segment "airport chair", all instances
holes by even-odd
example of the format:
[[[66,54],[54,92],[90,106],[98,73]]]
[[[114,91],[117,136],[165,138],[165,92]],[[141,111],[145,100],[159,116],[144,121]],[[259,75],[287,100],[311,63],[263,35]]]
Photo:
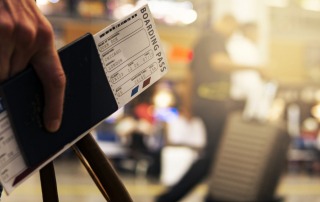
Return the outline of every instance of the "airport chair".
[[[72,147],[75,152],[82,163],[99,189],[101,193],[108,202],[131,202],[132,200],[130,196],[122,182],[114,169],[90,133],[89,133],[80,140]],[[53,163],[53,161],[40,170],[40,175],[42,191],[43,202],[58,202],[59,200]]]

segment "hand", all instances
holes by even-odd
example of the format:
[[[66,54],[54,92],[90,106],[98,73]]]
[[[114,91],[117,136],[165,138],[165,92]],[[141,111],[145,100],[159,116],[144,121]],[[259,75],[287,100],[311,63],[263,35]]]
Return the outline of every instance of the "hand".
[[[34,0],[0,0],[0,11],[1,15],[0,22],[0,83],[20,72],[26,67],[28,63],[32,64],[42,83],[44,88],[45,100],[44,115],[44,123],[47,130],[51,132],[54,132],[59,129],[61,122],[62,116],[64,95],[66,79],[56,50],[54,46],[54,35],[53,30],[49,22],[41,13]]]

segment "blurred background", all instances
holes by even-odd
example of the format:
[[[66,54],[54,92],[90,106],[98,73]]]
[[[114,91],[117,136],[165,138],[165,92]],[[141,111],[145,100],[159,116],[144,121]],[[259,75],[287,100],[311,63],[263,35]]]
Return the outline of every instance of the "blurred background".
[[[37,4],[53,25],[56,35],[56,47],[60,48],[88,32],[95,33],[115,21],[125,16],[144,3],[148,3],[156,23],[169,64],[170,70],[166,76],[135,99],[103,122],[91,132],[106,155],[110,159],[135,201],[153,201],[177,182],[194,162],[198,159],[207,142],[206,126],[201,117],[193,114],[190,108],[192,97],[192,62],[196,54],[193,49],[201,35],[227,13],[235,18],[239,25],[253,24],[255,43],[247,46],[243,29],[239,28],[226,42],[226,49],[230,59],[235,63],[256,64],[260,76],[253,76],[250,72],[232,71],[230,75],[230,97],[225,101],[229,107],[221,139],[217,144],[215,163],[210,170],[210,174],[184,197],[180,201],[190,202],[201,201],[208,195],[221,200],[245,201],[263,197],[262,192],[267,193],[264,197],[270,197],[289,202],[320,201],[320,138],[319,134],[320,104],[320,0],[151,0],[147,1],[133,0],[37,0]],[[59,193],[62,201],[105,201],[77,158],[72,151],[67,151],[55,160]],[[40,183],[37,174],[8,196],[4,196],[4,201],[41,201]]]

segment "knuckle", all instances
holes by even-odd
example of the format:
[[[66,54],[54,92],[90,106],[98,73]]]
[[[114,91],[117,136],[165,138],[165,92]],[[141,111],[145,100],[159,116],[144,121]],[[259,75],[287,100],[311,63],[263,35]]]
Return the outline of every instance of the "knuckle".
[[[12,35],[12,32],[13,34],[15,28],[14,23],[13,23],[8,20],[1,20],[1,17],[0,19],[0,32],[2,35],[6,35],[7,36]]]
[[[53,29],[51,25],[49,24],[51,23],[42,23],[38,26],[37,35],[37,39],[38,39],[40,43],[49,43],[53,42],[54,36]]]
[[[17,39],[22,46],[27,46],[32,45],[36,37],[36,32],[33,26],[29,25],[25,23],[17,23],[16,26],[16,35]]]
[[[55,87],[53,88],[60,89],[64,89],[66,84],[66,77],[63,71],[61,70],[62,71],[58,71],[58,73],[52,75],[51,79],[52,85]]]

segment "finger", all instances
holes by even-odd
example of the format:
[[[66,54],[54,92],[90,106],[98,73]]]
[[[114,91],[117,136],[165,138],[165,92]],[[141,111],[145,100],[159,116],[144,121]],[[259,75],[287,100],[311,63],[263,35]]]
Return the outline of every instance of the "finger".
[[[44,121],[47,131],[54,132],[58,130],[60,126],[62,117],[64,96],[65,86],[66,81],[64,73],[60,63],[59,58],[56,51],[52,49],[53,50],[48,50],[42,51],[36,54],[36,56],[32,59],[32,63],[43,85],[45,97],[44,117]]]
[[[22,70],[26,67],[31,57],[34,53],[36,51],[34,47],[34,45],[36,37],[36,28],[32,25],[31,21],[25,21],[22,23],[16,23],[15,33],[14,37],[16,42],[15,48],[11,58],[11,65],[10,69],[9,76],[13,76]]]
[[[15,49],[15,50],[12,55],[10,63],[11,68],[10,68],[8,73],[9,75],[9,77],[11,77],[17,74],[27,67],[28,64],[32,54],[27,53],[25,52],[29,52],[27,50]]]
[[[10,69],[11,53],[13,48],[12,48],[8,45],[5,44],[0,41],[0,75],[0,82],[2,82],[6,80],[9,76]]]
[[[13,41],[13,37],[12,36],[14,32],[14,28],[12,20],[6,13],[2,14],[5,15],[0,18],[0,30],[2,30],[0,33],[0,82],[2,82],[8,78],[9,74],[11,56],[13,52],[15,44]]]
[[[39,45],[37,51],[34,55],[31,60],[36,72],[40,79],[43,85],[44,91],[45,100],[44,113],[44,123],[48,131],[53,132],[57,131],[60,126],[62,117],[64,96],[65,86],[66,80],[64,72],[62,68],[58,54],[54,46],[54,36],[52,28],[49,22],[42,15],[41,23],[38,23],[37,31],[37,35],[35,44]]]

